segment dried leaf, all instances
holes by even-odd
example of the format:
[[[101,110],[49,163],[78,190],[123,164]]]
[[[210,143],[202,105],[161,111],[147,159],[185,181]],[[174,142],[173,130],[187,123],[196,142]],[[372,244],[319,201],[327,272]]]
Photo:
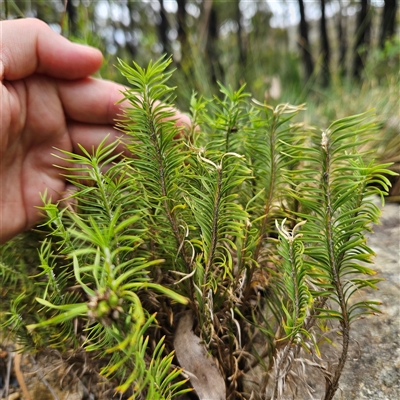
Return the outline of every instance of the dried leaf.
[[[192,329],[193,325],[193,315],[191,311],[188,311],[180,318],[175,335],[174,344],[176,355],[181,367],[188,376],[192,385],[196,392],[200,400],[226,400],[226,389],[224,380],[218,367],[213,357],[208,355],[206,347],[200,343],[200,338],[194,334]]]

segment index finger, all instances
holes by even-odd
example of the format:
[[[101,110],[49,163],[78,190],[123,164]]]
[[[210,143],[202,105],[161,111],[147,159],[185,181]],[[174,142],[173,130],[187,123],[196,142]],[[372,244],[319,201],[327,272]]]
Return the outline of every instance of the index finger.
[[[82,123],[114,125],[115,121],[123,117],[125,109],[130,107],[128,100],[120,101],[124,99],[124,92],[128,89],[122,85],[109,81],[89,77],[85,79],[70,82],[62,80],[57,82],[60,97],[66,114],[69,119]],[[173,107],[169,107],[174,115],[166,119],[174,119],[177,126],[190,126],[191,122],[189,117]]]
[[[116,119],[121,117],[122,111],[127,102],[121,104],[117,104],[123,97],[122,91],[125,90],[124,86],[118,84],[110,81],[89,77],[84,79],[71,81],[61,80],[57,81],[58,92],[63,105],[64,111],[68,118],[77,122],[96,124],[106,124],[113,125]]]

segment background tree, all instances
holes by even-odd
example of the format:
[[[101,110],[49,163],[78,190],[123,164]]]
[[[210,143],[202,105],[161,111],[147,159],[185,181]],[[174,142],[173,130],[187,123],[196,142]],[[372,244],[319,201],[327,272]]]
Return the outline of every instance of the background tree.
[[[304,4],[303,0],[298,0],[299,5],[300,17],[300,21],[299,30],[300,34],[299,41],[301,49],[306,78],[308,80],[310,79],[314,71],[314,64],[311,53],[308,30],[309,32],[308,24],[306,20]]]
[[[167,15],[164,4],[164,0],[159,0],[160,6],[160,16],[158,24],[158,31],[163,53],[170,53],[170,49],[168,37],[168,33],[169,25]]]
[[[66,13],[68,16],[68,26],[70,34],[74,35],[75,37],[77,34],[77,11],[75,6],[72,1],[69,1],[65,2],[64,0],[60,0],[64,5],[66,9]]]
[[[339,0],[339,10],[337,14],[337,36],[339,52],[338,59],[338,67],[339,75],[343,77],[346,75],[346,56],[348,44],[347,35],[347,29],[346,20],[344,17],[344,13],[347,9],[347,5],[343,5],[342,1]]]
[[[219,51],[218,47],[219,37],[219,29],[218,16],[217,9],[213,1],[210,11],[208,23],[208,29],[206,49],[207,59],[209,60],[210,76],[212,84],[215,85],[218,80],[223,81],[224,79],[224,71],[219,59]]]
[[[244,42],[244,32],[242,24],[242,14],[240,8],[240,0],[236,0],[235,4],[236,6],[236,13],[237,35],[237,43],[239,55],[239,80],[243,80],[246,81],[245,70],[246,72],[247,57],[246,50]]]
[[[367,54],[368,46],[370,42],[371,19],[370,10],[370,0],[361,0],[361,8],[357,16],[356,33],[356,38],[354,50],[354,56],[353,75],[356,80],[360,80],[365,64]]]
[[[384,0],[384,7],[382,17],[381,26],[380,45],[383,49],[386,39],[392,37],[395,33],[395,23],[396,19],[397,1],[395,0]]]
[[[185,60],[188,53],[188,39],[186,21],[187,17],[186,6],[186,0],[177,0],[177,5],[178,5],[176,17],[177,27],[177,35],[181,50],[181,63],[183,64],[185,63],[184,58]]]
[[[328,86],[330,79],[330,49],[328,36],[326,23],[325,6],[326,0],[320,0],[321,9],[320,30],[321,47],[322,67],[322,82],[323,86]]]
[[[135,23],[133,17],[133,16],[135,12],[135,8],[134,1],[130,0],[128,0],[127,5],[129,11],[130,23],[129,25],[130,33],[126,38],[126,47],[132,57],[136,57],[137,53],[137,44],[134,39],[134,33]]]

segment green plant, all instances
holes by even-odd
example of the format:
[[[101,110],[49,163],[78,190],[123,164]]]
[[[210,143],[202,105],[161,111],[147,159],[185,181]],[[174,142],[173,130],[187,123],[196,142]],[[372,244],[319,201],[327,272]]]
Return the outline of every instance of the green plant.
[[[335,75],[329,88],[325,89],[312,89],[307,99],[307,109],[306,114],[303,118],[313,125],[323,126],[333,120],[348,117],[362,110],[374,110],[376,114],[374,119],[378,127],[374,136],[364,146],[362,151],[370,150],[375,160],[380,163],[393,163],[389,168],[397,174],[400,170],[400,125],[398,116],[399,102],[398,94],[400,89],[399,72],[400,49],[398,37],[387,41],[383,49],[376,49],[369,54],[365,65],[364,78],[361,84]],[[395,176],[390,178],[394,184],[390,191],[388,201],[398,201],[399,197],[400,184]]]
[[[366,161],[366,154],[359,151],[374,128],[369,114],[340,119],[323,131],[290,122],[304,107],[285,104],[274,107],[252,100],[242,87],[236,91],[221,85],[222,98],[209,100],[193,95],[190,103],[193,120],[192,127],[177,128],[173,116],[173,89],[168,86],[170,59],[161,59],[144,69],[136,64],[130,66],[120,61],[119,69],[133,87],[124,93],[129,106],[117,126],[126,134],[125,143],[132,157],[115,153],[119,143],[103,144],[90,152],[82,148],[82,155],[65,153],[65,159],[72,165],[62,171],[77,189],[64,207],[51,204],[44,193],[43,211],[47,216],[39,237],[17,238],[1,248],[0,277],[2,281],[1,321],[26,350],[50,346],[62,349],[82,347],[108,362],[101,373],[118,381],[117,390],[133,398],[166,399],[191,390],[174,357],[174,344],[183,341],[183,332],[176,328],[181,312],[190,313],[194,320],[193,330],[208,352],[225,384],[226,398],[280,398],[290,385],[292,373],[301,363],[323,370],[326,385],[325,400],[333,398],[347,354],[352,320],[377,311],[375,301],[353,302],[353,293],[366,286],[374,287],[379,280],[365,263],[372,263],[373,251],[367,246],[364,234],[378,221],[379,210],[370,197],[377,194],[383,198],[390,184],[386,177],[388,164],[378,165]],[[341,352],[336,363],[328,364],[320,350],[321,343],[329,338],[328,331],[340,333]],[[198,394],[202,387],[190,375],[192,365],[181,365]],[[24,239],[33,249],[21,255],[20,249]],[[304,372],[297,371],[298,380],[303,383]],[[35,240],[41,240],[35,257]],[[186,344],[188,354],[196,343]],[[249,379],[253,370],[259,371]]]

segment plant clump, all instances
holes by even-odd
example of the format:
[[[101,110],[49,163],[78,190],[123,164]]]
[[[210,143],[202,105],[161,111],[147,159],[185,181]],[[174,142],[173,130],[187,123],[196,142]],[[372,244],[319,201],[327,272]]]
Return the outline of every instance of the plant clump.
[[[192,126],[177,127],[172,106],[174,89],[168,86],[170,59],[163,58],[145,68],[120,62],[119,69],[132,86],[123,93],[129,105],[117,126],[126,135],[124,141],[130,155],[116,153],[119,143],[104,143],[90,152],[82,148],[81,154],[63,153],[70,166],[61,171],[77,188],[65,206],[53,205],[43,193],[45,221],[37,233],[17,238],[1,247],[0,267],[2,324],[25,351],[50,347],[63,351],[79,348],[109,362],[99,371],[105,376],[119,382],[115,390],[132,399],[169,399],[194,390],[200,399],[208,398],[210,387],[217,399],[278,399],[301,388],[312,391],[306,375],[308,368],[318,371],[319,384],[325,387],[325,400],[334,398],[350,344],[351,324],[357,318],[379,311],[376,300],[357,302],[354,295],[365,286],[375,288],[379,280],[370,266],[374,253],[367,245],[365,235],[380,215],[372,195],[384,196],[390,188],[388,164],[377,165],[361,149],[375,130],[370,113],[340,119],[321,131],[292,120],[306,107],[283,104],[273,107],[252,99],[243,86],[237,90],[220,85],[221,96],[208,100],[194,94],[190,103]],[[340,344],[335,361],[329,360],[321,349],[322,343],[331,341]],[[31,243],[31,249],[20,251]]]

